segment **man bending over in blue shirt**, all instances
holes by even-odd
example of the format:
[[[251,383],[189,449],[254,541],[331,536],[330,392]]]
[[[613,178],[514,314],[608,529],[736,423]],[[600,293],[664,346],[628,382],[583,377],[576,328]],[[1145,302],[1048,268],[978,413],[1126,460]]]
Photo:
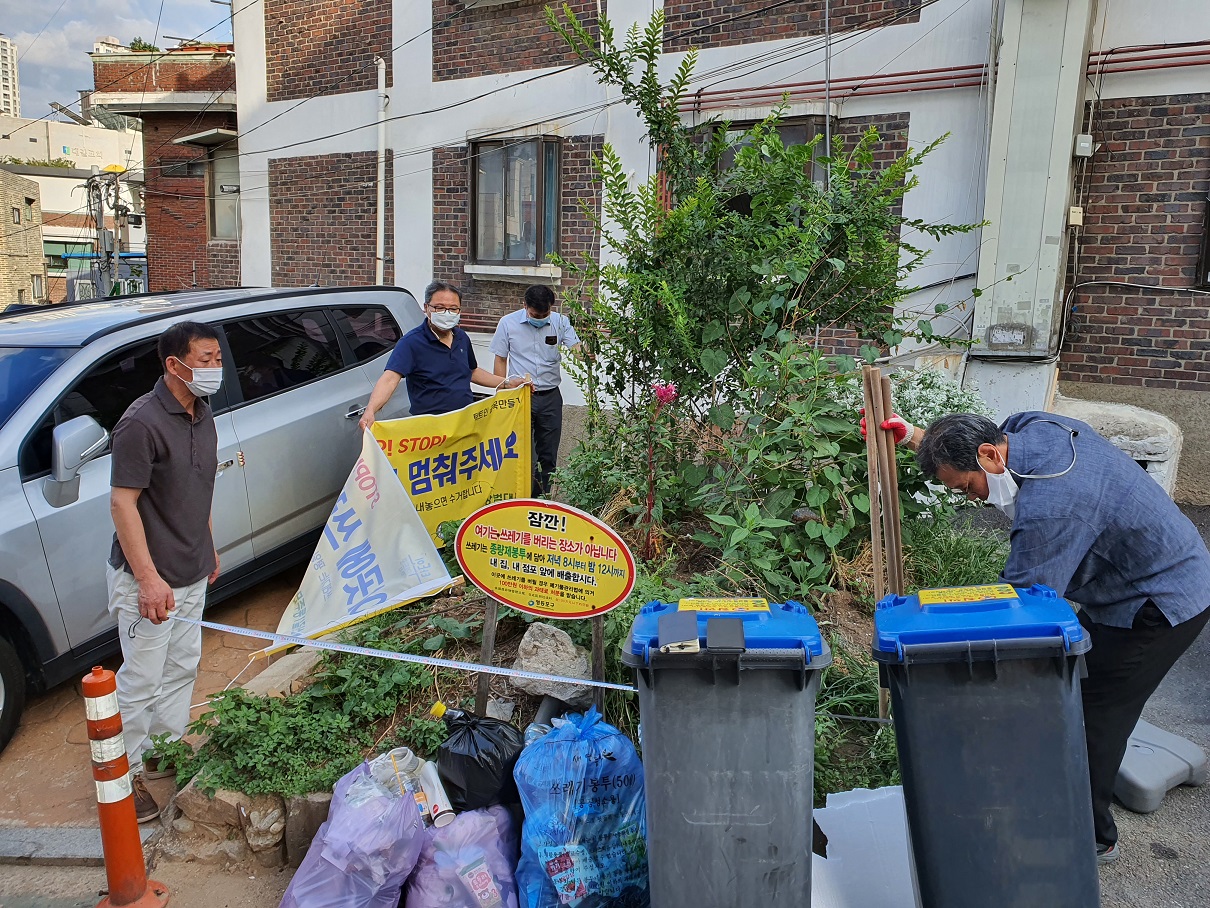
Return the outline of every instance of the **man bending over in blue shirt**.
[[[1011,550],[1001,578],[1019,588],[1041,583],[1082,606],[1078,618],[1092,639],[1082,691],[1098,861],[1116,860],[1117,830],[1110,809],[1116,777],[1131,734],[1149,697],[1182,653],[1189,648],[1210,617],[1210,553],[1194,525],[1145,471],[1082,421],[1046,413],[1029,412],[1012,415],[999,427],[986,417],[957,413],[939,418],[924,433],[894,415],[882,425],[915,451],[923,473],[971,499],[991,502],[1011,520]]]

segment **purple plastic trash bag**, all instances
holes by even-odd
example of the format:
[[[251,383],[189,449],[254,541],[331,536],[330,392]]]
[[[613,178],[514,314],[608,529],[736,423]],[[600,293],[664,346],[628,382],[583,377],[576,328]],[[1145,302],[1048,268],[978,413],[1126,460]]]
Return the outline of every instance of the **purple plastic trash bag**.
[[[328,819],[323,823],[284,895],[280,908],[396,908],[405,882],[415,866],[423,843],[422,820],[411,795],[398,796],[386,791],[373,780],[364,762],[337,782]]]
[[[407,886],[404,908],[519,908],[514,874],[519,850],[517,827],[509,810],[498,806],[462,813],[447,827],[428,829],[425,834],[425,843],[415,870]]]

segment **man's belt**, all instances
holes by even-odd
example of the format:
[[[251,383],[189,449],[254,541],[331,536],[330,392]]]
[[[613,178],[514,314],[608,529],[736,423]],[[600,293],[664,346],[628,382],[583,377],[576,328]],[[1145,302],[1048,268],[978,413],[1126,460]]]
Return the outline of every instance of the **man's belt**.
[[[535,390],[532,392],[534,396],[541,396],[550,394],[559,391],[558,385],[553,387],[539,390]]]

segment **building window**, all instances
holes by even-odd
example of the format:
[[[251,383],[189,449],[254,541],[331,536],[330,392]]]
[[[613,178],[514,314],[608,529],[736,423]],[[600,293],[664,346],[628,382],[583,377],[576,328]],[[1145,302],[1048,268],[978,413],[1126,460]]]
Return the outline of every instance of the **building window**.
[[[31,222],[33,221],[33,207],[35,200],[27,197],[24,201],[24,217]]]
[[[21,224],[21,210],[17,207],[12,207],[12,220],[14,224]]]
[[[822,184],[826,179],[826,168],[818,161],[829,153],[823,147],[823,121],[819,116],[781,121],[776,130],[784,146],[806,145],[819,136],[812,158],[812,180]],[[744,123],[732,123],[725,137],[730,146],[720,157],[719,166],[721,170],[730,169],[734,164],[736,154],[748,143],[741,141],[745,132],[757,123],[753,122]],[[733,198],[729,203],[729,207],[744,214],[750,214],[751,198],[745,194]]]
[[[217,148],[212,154],[209,164],[210,175],[208,197],[210,240],[237,240],[239,236],[239,219],[238,192],[240,180],[238,150],[233,148]]]
[[[32,274],[31,279],[32,295],[35,300],[40,300],[45,298],[43,275],[39,274]]]
[[[553,252],[558,253],[560,168],[560,142],[556,139],[532,139],[473,143],[472,147],[473,241],[473,261],[483,264],[542,265]]]
[[[43,241],[43,253],[48,272],[58,275],[65,275],[69,267],[69,262],[66,256],[72,254],[90,255],[93,251],[93,244],[86,242],[67,242]]]
[[[191,178],[204,177],[206,173],[206,163],[204,159],[182,160],[161,159],[160,163],[162,176],[166,178]]]
[[[24,305],[26,302],[26,290],[23,288],[18,288],[17,293],[17,301],[18,305]]]

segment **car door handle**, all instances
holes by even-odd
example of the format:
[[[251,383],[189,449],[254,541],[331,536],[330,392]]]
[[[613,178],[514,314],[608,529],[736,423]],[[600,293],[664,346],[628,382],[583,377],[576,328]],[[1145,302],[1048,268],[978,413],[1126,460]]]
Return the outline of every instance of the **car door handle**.
[[[360,407],[353,407],[345,414],[344,418],[348,420],[358,419],[366,412],[367,406],[362,406]]]
[[[227,460],[219,464],[216,471],[216,477],[221,475],[227,469],[235,465],[235,459]]]

